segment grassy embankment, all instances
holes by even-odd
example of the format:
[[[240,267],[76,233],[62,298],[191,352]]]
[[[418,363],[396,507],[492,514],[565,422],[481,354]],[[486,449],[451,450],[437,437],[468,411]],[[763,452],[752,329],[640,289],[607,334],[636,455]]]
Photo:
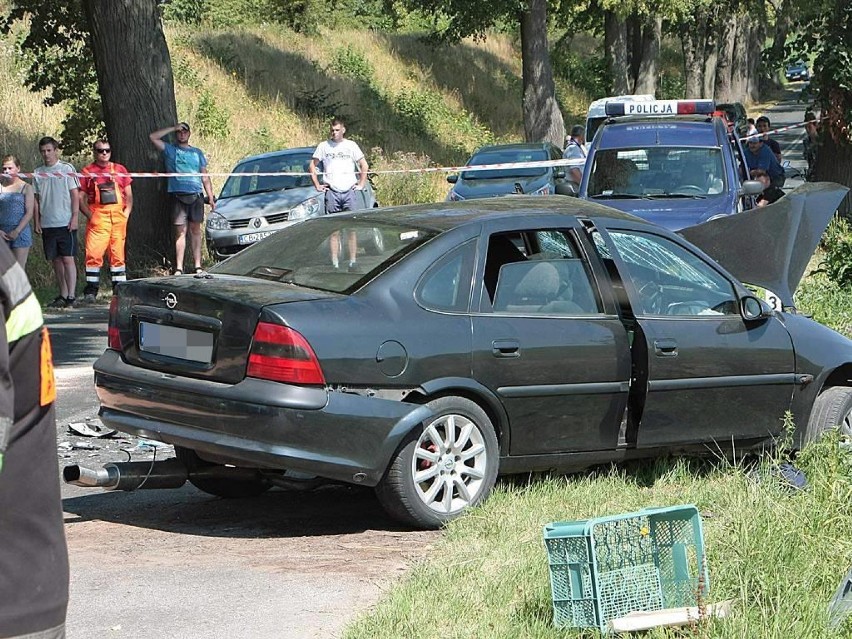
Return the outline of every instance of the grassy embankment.
[[[349,120],[348,134],[363,147],[373,170],[408,169],[461,164],[479,144],[522,140],[520,59],[512,42],[504,36],[495,36],[482,43],[467,42],[435,51],[413,35],[347,31],[336,32],[334,37],[300,35],[275,27],[222,31],[166,27],[173,65],[179,117],[193,123],[193,143],[207,152],[211,172],[226,172],[245,155],[283,148],[315,144],[326,136],[329,116],[340,113]],[[43,107],[40,97],[27,92],[18,82],[6,82],[0,91],[3,119],[0,128],[1,149],[20,155],[25,171],[40,164],[35,143],[43,134],[59,135],[62,116],[60,109]],[[448,189],[443,173],[417,174],[379,174],[372,179],[383,205],[441,200]],[[28,273],[45,300],[53,298],[52,274],[44,263],[40,245],[33,249]],[[566,91],[566,120],[581,118],[587,98]],[[23,77],[8,41],[1,41],[0,59],[16,78]],[[88,157],[68,158],[78,166],[88,162]],[[218,190],[222,179],[213,181]]]

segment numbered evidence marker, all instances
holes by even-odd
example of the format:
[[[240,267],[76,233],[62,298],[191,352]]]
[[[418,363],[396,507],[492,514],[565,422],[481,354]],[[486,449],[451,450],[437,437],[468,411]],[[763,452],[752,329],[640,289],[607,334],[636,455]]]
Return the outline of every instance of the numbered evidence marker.
[[[764,291],[764,297],[765,301],[771,305],[774,310],[778,311],[782,311],[783,307],[781,302],[777,295],[773,292],[768,289]]]

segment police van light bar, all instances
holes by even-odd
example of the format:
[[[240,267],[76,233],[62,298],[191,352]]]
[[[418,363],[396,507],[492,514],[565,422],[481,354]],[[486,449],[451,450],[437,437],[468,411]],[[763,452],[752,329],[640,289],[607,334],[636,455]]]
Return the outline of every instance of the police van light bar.
[[[605,104],[605,112],[607,116],[644,115],[686,115],[690,114],[711,115],[715,110],[715,104],[713,100],[656,100],[644,102],[624,102],[610,101]]]

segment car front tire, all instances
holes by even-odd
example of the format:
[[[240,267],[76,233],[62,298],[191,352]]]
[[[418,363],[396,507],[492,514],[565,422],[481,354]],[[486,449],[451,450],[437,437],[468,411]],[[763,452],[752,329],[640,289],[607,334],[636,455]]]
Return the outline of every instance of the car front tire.
[[[376,488],[376,493],[385,510],[394,518],[421,528],[438,528],[483,501],[490,493],[496,481],[499,459],[498,443],[492,423],[482,408],[474,402],[465,398],[449,396],[436,399],[427,404],[436,414],[421,431],[413,431],[400,446],[385,476]]]
[[[816,441],[827,431],[837,428],[845,438],[852,438],[852,387],[836,386],[824,389],[818,396],[813,406],[806,433],[805,444]]]

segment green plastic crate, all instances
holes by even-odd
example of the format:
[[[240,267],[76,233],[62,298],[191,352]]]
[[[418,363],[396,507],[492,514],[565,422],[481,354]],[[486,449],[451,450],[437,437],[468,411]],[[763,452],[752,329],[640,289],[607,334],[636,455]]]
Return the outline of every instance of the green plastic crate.
[[[550,523],[544,527],[544,540],[548,555],[554,613],[554,624],[559,627],[598,628],[605,633],[610,620],[635,611],[650,611],[696,605],[707,595],[709,584],[705,558],[702,525],[697,508],[692,505],[646,509],[636,512],[576,521]]]

